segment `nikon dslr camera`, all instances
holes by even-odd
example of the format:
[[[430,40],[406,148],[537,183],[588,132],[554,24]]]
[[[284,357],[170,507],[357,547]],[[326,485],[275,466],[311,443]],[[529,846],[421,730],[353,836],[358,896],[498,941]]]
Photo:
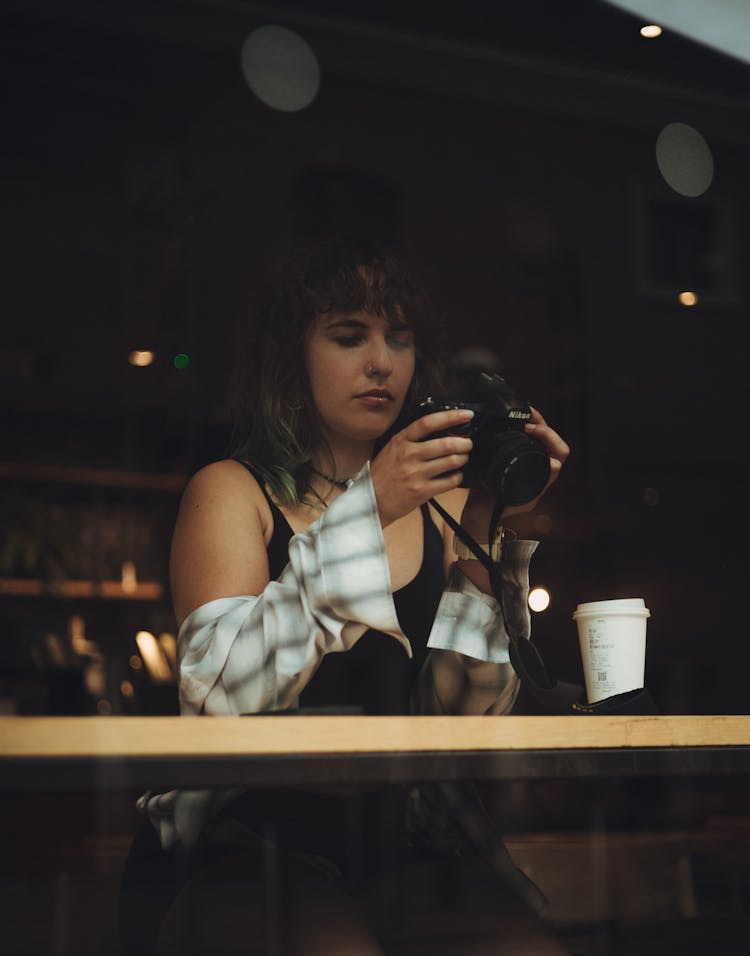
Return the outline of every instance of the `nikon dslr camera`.
[[[520,505],[532,500],[545,488],[550,476],[549,457],[543,445],[534,437],[525,433],[524,426],[532,417],[529,405],[515,397],[505,380],[500,375],[483,372],[478,375],[468,400],[453,401],[428,397],[413,407],[410,417],[412,421],[425,415],[444,410],[464,408],[474,411],[474,418],[457,428],[433,433],[430,438],[441,437],[449,434],[469,436],[473,441],[473,447],[468,461],[463,471],[462,487],[485,489],[505,505]]]

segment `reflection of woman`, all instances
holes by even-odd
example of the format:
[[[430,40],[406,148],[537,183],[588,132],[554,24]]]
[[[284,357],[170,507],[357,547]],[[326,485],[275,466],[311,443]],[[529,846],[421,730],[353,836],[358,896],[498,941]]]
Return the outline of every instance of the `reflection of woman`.
[[[488,495],[459,488],[472,441],[456,435],[433,437],[468,420],[465,410],[441,411],[401,427],[399,416],[406,403],[435,382],[435,327],[424,297],[395,260],[368,250],[331,246],[291,264],[265,317],[247,372],[248,411],[238,457],[210,464],[193,476],[183,496],[171,550],[172,594],[179,624],[181,710],[187,714],[233,714],[303,707],[345,707],[372,714],[431,713],[507,713],[518,686],[507,657],[507,635],[483,565],[454,555],[452,533],[428,503],[433,496],[479,541],[484,543],[494,503]],[[164,927],[163,940],[189,915],[193,948],[208,934],[207,951],[218,952],[220,941],[281,927],[277,953],[396,953],[393,929],[407,926],[429,904],[441,912],[441,947],[428,952],[467,952],[459,936],[444,948],[459,914],[489,898],[480,924],[472,920],[472,952],[562,953],[518,897],[470,850],[464,831],[483,844],[484,861],[502,857],[501,845],[472,801],[456,795],[441,808],[440,797],[391,787],[323,794],[312,789],[252,791],[241,795],[186,791],[144,796],[140,802],[153,822],[135,840],[123,886],[121,913],[126,952],[141,952],[176,884],[183,885]],[[529,626],[524,600],[532,541],[507,544],[504,556],[520,617]],[[553,481],[569,449],[536,411],[531,429],[550,451]]]

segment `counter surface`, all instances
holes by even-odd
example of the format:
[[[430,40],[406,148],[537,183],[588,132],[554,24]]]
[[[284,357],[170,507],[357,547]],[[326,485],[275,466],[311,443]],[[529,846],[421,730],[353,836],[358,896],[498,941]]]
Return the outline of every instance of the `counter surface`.
[[[461,778],[494,779],[750,773],[750,716],[635,716],[390,717],[282,715],[239,717],[0,717],[0,791],[192,786],[265,786],[282,784],[376,782]]]

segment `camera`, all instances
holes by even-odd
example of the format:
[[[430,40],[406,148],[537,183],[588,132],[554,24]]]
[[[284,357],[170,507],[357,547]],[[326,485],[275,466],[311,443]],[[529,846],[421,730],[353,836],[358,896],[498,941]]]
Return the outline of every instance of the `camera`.
[[[505,505],[520,505],[532,500],[545,488],[550,476],[549,456],[543,444],[523,430],[532,417],[530,406],[515,396],[503,377],[496,373],[480,372],[471,386],[465,386],[468,394],[461,400],[427,398],[413,407],[410,416],[411,421],[431,413],[446,410],[464,408],[474,410],[474,418],[459,427],[432,433],[426,440],[447,435],[465,435],[472,439],[473,447],[463,473],[462,487],[484,489]]]

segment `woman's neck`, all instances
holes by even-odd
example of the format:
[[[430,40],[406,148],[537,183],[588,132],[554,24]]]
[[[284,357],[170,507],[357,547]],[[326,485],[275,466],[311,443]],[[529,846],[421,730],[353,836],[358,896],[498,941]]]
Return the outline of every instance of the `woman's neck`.
[[[343,480],[348,480],[355,477],[361,470],[367,461],[371,459],[374,448],[373,443],[359,444],[354,444],[331,443],[327,449],[321,449],[313,456],[312,463],[315,470],[332,479]]]

